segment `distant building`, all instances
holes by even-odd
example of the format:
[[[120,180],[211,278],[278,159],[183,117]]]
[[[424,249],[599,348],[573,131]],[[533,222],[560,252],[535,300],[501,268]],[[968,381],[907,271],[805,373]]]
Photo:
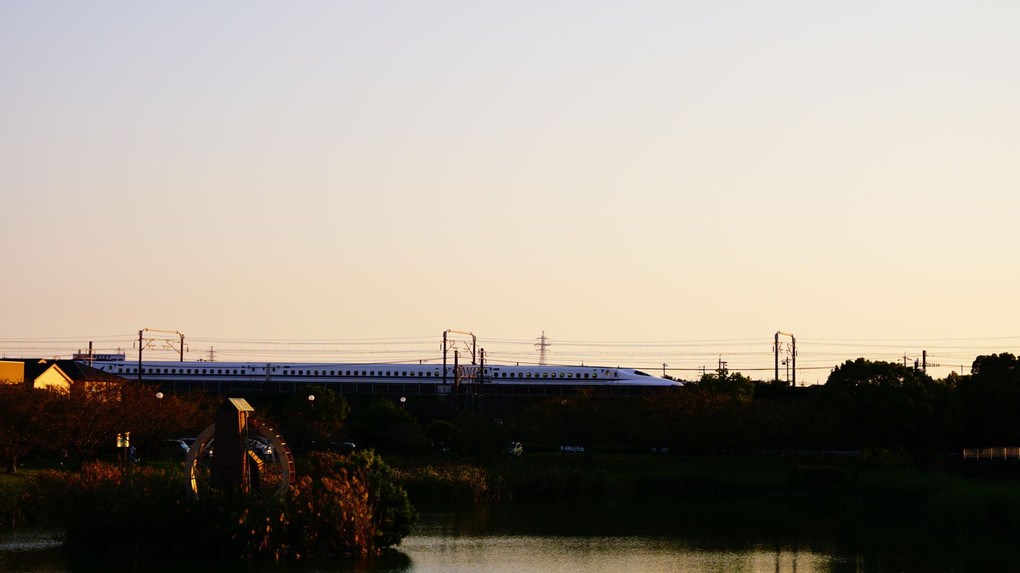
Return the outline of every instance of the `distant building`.
[[[24,383],[25,379],[24,372],[24,363],[20,361],[5,360],[0,360],[0,383],[9,384],[20,383]]]
[[[33,359],[0,359],[0,383],[22,383],[37,388],[51,388],[67,392],[74,385],[92,386],[98,384],[120,383],[126,379],[70,360]]]
[[[72,380],[54,361],[42,359],[25,359],[9,360],[3,361],[2,377],[6,383],[21,383],[29,385],[35,388],[51,388],[69,392]]]

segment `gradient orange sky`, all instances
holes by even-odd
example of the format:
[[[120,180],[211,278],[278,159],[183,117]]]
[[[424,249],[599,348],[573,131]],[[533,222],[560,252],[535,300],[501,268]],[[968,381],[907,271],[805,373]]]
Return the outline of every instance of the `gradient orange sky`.
[[[179,330],[199,339],[346,340],[435,337],[448,327],[529,345],[544,331],[557,341],[633,342],[684,341],[676,355],[633,360],[695,368],[736,347],[754,348],[756,367],[771,367],[770,346],[776,330],[797,334],[801,365],[839,363],[844,341],[895,356],[943,346],[945,357],[968,365],[977,352],[1020,350],[1017,248],[1020,169],[1020,5],[1013,2],[470,2],[146,3],[102,2],[5,2],[0,5],[0,187],[3,191],[0,352],[17,353],[30,339],[123,337],[128,343],[141,327]]]

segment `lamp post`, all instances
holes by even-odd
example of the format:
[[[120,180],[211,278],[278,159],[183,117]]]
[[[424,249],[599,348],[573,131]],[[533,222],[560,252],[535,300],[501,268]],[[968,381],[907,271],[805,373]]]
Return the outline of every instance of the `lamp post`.
[[[155,445],[152,452],[153,459],[157,459],[159,456],[159,449],[160,441],[164,434],[164,430],[162,423],[161,402],[164,397],[164,393],[157,391],[155,397],[157,401],[156,406],[155,425],[155,436],[152,438]]]
[[[308,402],[309,400],[310,407],[314,409],[314,405],[315,397],[312,393],[308,397]]]
[[[402,411],[405,407],[405,406],[407,399],[405,396],[401,396],[400,399],[401,407]]]

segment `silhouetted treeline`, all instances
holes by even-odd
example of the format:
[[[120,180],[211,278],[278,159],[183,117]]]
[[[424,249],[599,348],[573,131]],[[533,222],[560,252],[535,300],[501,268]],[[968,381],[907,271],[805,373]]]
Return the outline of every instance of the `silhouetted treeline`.
[[[838,366],[822,386],[790,387],[784,383],[754,381],[737,373],[721,372],[706,374],[697,382],[640,400],[619,400],[593,392],[565,399],[550,400],[533,408],[520,420],[521,438],[538,443],[617,447],[667,447],[683,451],[820,450],[854,450],[873,448],[952,452],[971,446],[1020,446],[1020,425],[1015,422],[1020,406],[1020,362],[1014,355],[1008,353],[977,357],[970,376],[951,375],[944,379],[934,379],[918,369],[894,363],[857,359]]]
[[[793,388],[783,383],[754,381],[738,373],[722,371],[704,375],[700,380],[640,398],[605,395],[590,389],[573,396],[561,396],[499,412],[483,411],[424,421],[383,398],[348,419],[350,410],[344,398],[323,387],[310,387],[291,396],[251,396],[260,418],[279,428],[296,450],[323,449],[372,448],[384,454],[453,453],[480,459],[503,455],[509,442],[524,442],[529,450],[570,446],[648,451],[668,449],[680,453],[888,449],[912,452],[959,452],[963,447],[1020,446],[1020,425],[1015,422],[1020,405],[1020,361],[1011,353],[978,356],[969,375],[934,379],[920,370],[895,363],[856,359],[837,366],[823,385]],[[105,388],[77,389],[64,393],[0,384],[0,459],[14,472],[20,458],[37,451],[79,461],[113,449],[115,434],[128,430],[142,457],[153,457],[162,439],[194,434],[210,422],[215,397],[184,394],[156,398],[155,388],[126,382]]]

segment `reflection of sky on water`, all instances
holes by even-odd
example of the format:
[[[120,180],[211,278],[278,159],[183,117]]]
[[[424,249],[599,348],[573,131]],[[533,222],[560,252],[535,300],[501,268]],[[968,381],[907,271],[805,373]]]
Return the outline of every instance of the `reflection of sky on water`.
[[[440,538],[429,535],[407,537],[399,549],[411,558],[413,571],[494,572],[498,571],[589,572],[657,571],[742,572],[788,571],[807,572],[830,571],[838,558],[809,552],[753,550],[741,551],[705,551],[686,546],[676,540],[638,537],[541,537],[519,536],[467,537]]]
[[[55,573],[67,571],[66,563],[60,547],[61,539],[53,531],[33,529],[11,529],[0,527],[0,571],[7,573],[19,572],[34,573]]]
[[[842,557],[787,538],[780,541],[763,531],[761,539],[750,539],[735,531],[727,544],[720,540],[686,535],[677,529],[686,529],[674,508],[665,503],[655,508],[625,504],[564,505],[552,504],[525,504],[497,507],[478,507],[459,513],[427,513],[398,549],[411,559],[410,571],[494,572],[498,571],[589,572],[657,571],[758,572],[813,572],[838,570],[845,561]]]
[[[49,530],[27,529],[0,529],[0,552],[31,551],[50,549],[59,547],[62,542],[59,536]]]

